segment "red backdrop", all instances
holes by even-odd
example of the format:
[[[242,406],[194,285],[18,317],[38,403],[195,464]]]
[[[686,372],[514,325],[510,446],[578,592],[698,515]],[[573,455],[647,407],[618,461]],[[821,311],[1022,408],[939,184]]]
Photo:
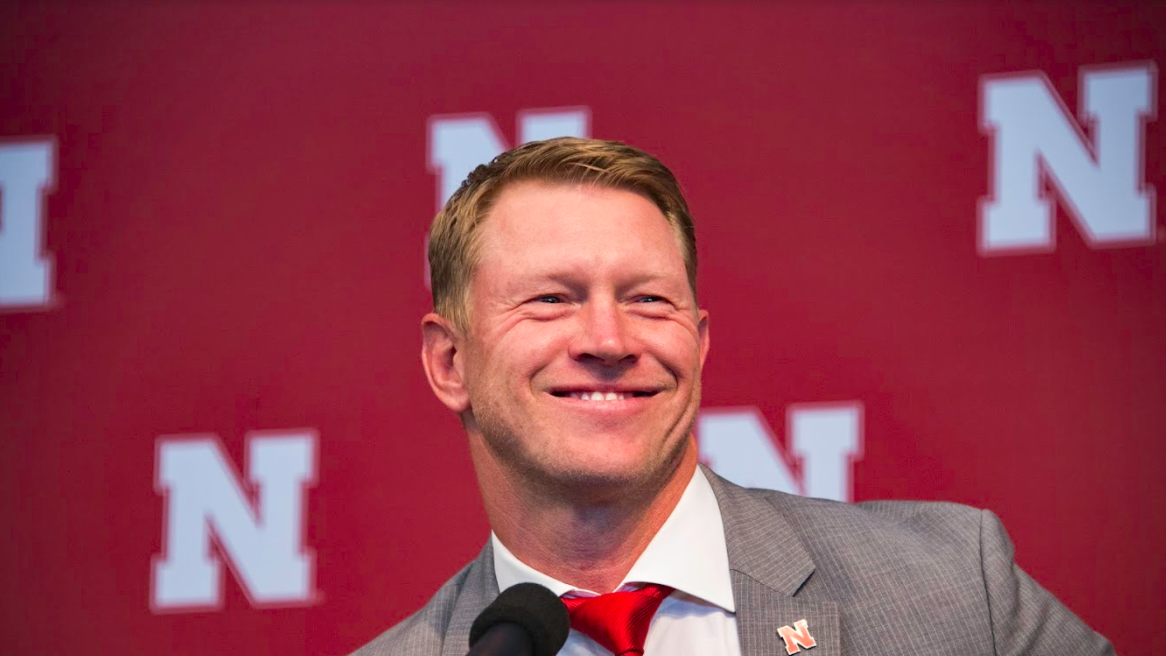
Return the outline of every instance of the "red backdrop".
[[[625,140],[658,154],[681,178],[698,223],[701,300],[713,317],[703,405],[709,408],[757,407],[787,454],[786,411],[795,403],[859,403],[863,451],[849,469],[854,498],[944,499],[995,509],[1011,531],[1019,563],[1126,654],[1164,653],[1166,499],[1166,246],[1157,238],[1092,244],[1051,181],[1056,239],[1047,248],[995,255],[978,249],[979,200],[991,194],[996,141],[980,124],[984,75],[1042,72],[1088,143],[1097,130],[1080,114],[1083,70],[1134,64],[1154,76],[1166,57],[1166,11],[1160,6],[873,3],[737,4],[305,3],[158,7],[82,2],[0,8],[1,144],[53,143],[52,188],[44,194],[43,247],[52,262],[51,303],[8,307],[0,317],[0,484],[9,537],[0,548],[3,650],[8,653],[345,653],[406,616],[479,549],[488,533],[458,422],[431,395],[419,367],[419,318],[428,308],[422,245],[440,179],[429,166],[431,116],[488,112],[510,145],[519,138],[514,117],[530,108],[587,107],[591,136]],[[249,431],[314,430],[316,481],[304,494],[304,545],[316,554],[311,598],[293,608],[258,608],[228,571],[219,610],[158,613],[151,609],[151,561],[162,553],[167,498],[154,488],[160,435],[217,435],[242,482]],[[1147,187],[1165,188],[1162,124],[1149,116],[1136,147]],[[1166,235],[1155,207],[1150,235]]]

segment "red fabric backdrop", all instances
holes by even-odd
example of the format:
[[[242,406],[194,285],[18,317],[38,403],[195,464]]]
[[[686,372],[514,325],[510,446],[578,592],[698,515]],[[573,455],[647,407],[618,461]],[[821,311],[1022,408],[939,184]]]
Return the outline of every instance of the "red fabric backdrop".
[[[986,256],[978,248],[979,200],[991,193],[993,137],[979,128],[982,76],[1041,71],[1088,135],[1091,128],[1079,115],[1082,67],[1166,62],[1166,10],[1159,6],[884,3],[590,4],[271,3],[162,6],[81,2],[0,7],[1,145],[29,139],[54,143],[53,188],[44,197],[43,246],[53,263],[52,304],[0,314],[0,490],[9,537],[0,548],[5,653],[345,653],[409,614],[479,549],[488,532],[459,425],[431,395],[419,367],[419,316],[428,309],[422,249],[439,179],[429,167],[427,124],[435,115],[488,112],[509,144],[517,139],[515,116],[529,108],[587,107],[592,136],[625,140],[657,153],[681,178],[698,223],[701,301],[713,314],[703,405],[710,408],[756,407],[787,452],[786,411],[795,403],[860,403],[863,451],[852,467],[853,498],[945,499],[994,509],[1011,529],[1019,563],[1126,654],[1164,653],[1166,499],[1166,248],[1160,239],[1121,245],[1090,244],[1058,201],[1055,246],[1040,252]],[[151,610],[151,561],[162,552],[167,499],[154,488],[159,436],[216,434],[242,478],[249,431],[307,429],[317,434],[316,483],[305,492],[305,545],[316,554],[312,599],[294,608],[257,608],[228,570],[220,610],[157,613]],[[1163,125],[1149,117],[1140,143],[1146,185],[1164,189]]]

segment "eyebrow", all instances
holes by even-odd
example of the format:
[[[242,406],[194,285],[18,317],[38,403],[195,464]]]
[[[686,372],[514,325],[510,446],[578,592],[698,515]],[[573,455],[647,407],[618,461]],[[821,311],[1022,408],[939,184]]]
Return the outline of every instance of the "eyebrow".
[[[561,285],[570,288],[577,288],[581,286],[586,274],[581,271],[562,270],[537,273],[526,276],[520,276],[515,281],[515,287],[526,287],[547,284]],[[629,278],[618,281],[620,289],[632,288],[637,286],[663,284],[671,287],[673,283],[665,276],[655,272],[634,275]],[[681,286],[687,286],[687,278],[675,282]]]

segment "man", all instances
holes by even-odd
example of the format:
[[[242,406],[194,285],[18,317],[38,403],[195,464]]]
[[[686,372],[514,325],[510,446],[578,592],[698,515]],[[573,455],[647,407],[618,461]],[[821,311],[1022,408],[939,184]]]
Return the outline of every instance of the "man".
[[[989,513],[951,504],[878,502],[850,505],[736,487],[700,466],[692,429],[700,401],[700,375],[709,347],[709,316],[696,303],[696,253],[692,218],[672,173],[651,155],[616,142],[563,138],[523,145],[476,169],[433,221],[429,249],[435,311],[422,319],[424,370],[437,397],[459,416],[465,428],[492,534],[480,556],[445,584],[427,606],[359,651],[362,655],[464,655],[470,624],[501,590],[526,580],[546,585],[572,608],[572,630],[561,655],[608,654],[769,656],[813,649],[816,654],[1112,654],[1109,645],[1012,564],[1012,548],[999,522]],[[642,600],[646,624],[627,635],[590,623],[588,612],[618,598]]]

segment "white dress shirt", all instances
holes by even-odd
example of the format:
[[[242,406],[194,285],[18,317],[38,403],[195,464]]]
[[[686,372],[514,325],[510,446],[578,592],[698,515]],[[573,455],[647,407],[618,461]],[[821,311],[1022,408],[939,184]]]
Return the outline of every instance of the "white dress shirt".
[[[662,603],[651,623],[645,644],[645,656],[741,656],[722,519],[715,495],[702,471],[698,467],[676,506],[617,589],[633,589],[644,583],[657,583],[675,588],[675,592]],[[595,596],[597,592],[575,588],[534,569],[522,562],[492,533],[494,567],[499,589],[504,590],[523,581],[542,584],[558,595]],[[572,629],[558,656],[611,656],[610,652],[587,636]]]

